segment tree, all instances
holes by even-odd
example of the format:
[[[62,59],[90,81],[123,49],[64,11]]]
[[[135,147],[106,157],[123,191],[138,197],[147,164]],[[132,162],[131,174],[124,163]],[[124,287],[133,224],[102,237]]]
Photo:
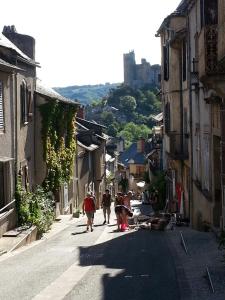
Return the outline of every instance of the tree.
[[[151,128],[150,130],[146,125],[137,125],[132,122],[128,123],[127,123],[122,131],[120,131],[119,135],[124,137],[128,145],[133,142],[136,141],[142,137],[146,139],[151,132]]]
[[[112,112],[110,112],[104,111],[103,113],[102,111],[100,118],[101,116],[102,121],[105,126],[108,126],[114,122],[114,116]]]
[[[131,96],[127,95],[129,96],[124,96],[120,98],[120,108],[126,113],[134,112],[137,106],[136,99],[132,96]]]

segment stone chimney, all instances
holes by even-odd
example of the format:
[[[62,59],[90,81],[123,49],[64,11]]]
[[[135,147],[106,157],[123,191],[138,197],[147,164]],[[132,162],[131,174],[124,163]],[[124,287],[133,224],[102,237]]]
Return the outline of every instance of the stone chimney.
[[[82,118],[80,119],[85,119],[85,109],[83,105],[81,105],[78,109],[77,113],[77,117]]]
[[[145,139],[144,138],[140,138],[137,142],[137,152],[140,153],[144,153],[145,147]]]
[[[6,37],[15,45],[25,54],[30,58],[34,60],[35,60],[35,40],[34,38],[30,36],[17,33],[16,29],[14,25],[10,25],[12,26],[4,26],[2,34]]]

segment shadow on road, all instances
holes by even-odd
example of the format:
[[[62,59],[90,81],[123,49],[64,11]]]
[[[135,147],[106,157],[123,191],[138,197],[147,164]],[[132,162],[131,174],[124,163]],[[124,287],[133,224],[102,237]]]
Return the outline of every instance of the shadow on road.
[[[174,263],[167,242],[164,232],[159,232],[140,230],[127,233],[118,233],[119,235],[112,239],[104,243],[87,247],[79,247],[80,255],[80,266],[89,266],[98,265],[105,266],[109,271],[104,274],[101,279],[104,292],[102,300],[161,300],[178,300],[180,299]]]

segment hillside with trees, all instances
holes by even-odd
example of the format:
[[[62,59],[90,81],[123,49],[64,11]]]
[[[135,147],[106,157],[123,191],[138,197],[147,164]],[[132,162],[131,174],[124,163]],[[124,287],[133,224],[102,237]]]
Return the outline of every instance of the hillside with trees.
[[[106,126],[107,128],[107,133],[111,136],[123,136],[126,141],[126,146],[128,146],[134,141],[141,137],[147,138],[148,134],[151,133],[151,129],[153,125],[152,115],[158,114],[161,110],[161,102],[156,96],[158,91],[151,87],[146,87],[141,89],[135,90],[129,87],[121,85],[116,88],[110,90],[108,96],[96,101],[94,101],[86,107],[86,115],[87,119],[95,121]]]
[[[98,100],[106,96],[112,88],[116,88],[119,84],[115,83],[116,84],[105,83],[107,84],[90,85],[76,86],[78,85],[73,86],[63,87],[55,87],[54,90],[56,91],[64,97],[76,100],[85,105],[90,104],[93,100]]]

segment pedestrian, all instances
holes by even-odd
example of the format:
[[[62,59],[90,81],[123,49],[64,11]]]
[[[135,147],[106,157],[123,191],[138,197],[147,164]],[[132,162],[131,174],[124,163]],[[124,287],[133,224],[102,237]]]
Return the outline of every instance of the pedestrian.
[[[87,192],[86,199],[85,197],[83,203],[82,207],[83,211],[83,215],[86,214],[87,218],[87,231],[89,231],[89,226],[90,228],[92,233],[93,229],[93,226],[92,228],[93,221],[95,210],[95,205],[93,197],[91,197],[91,193],[89,192]]]
[[[115,212],[117,220],[117,227],[118,225],[117,231],[120,231],[120,225],[123,224],[124,219],[123,210],[123,194],[120,192],[118,192],[115,198]]]
[[[132,197],[132,193],[130,190],[124,197],[123,201],[123,205],[124,207],[122,211],[123,211],[124,227],[124,229],[128,229],[129,228],[128,221],[128,217],[132,217],[133,215],[132,211],[131,210],[131,206],[130,201]]]
[[[91,197],[93,198],[95,207],[95,212],[96,210],[96,197],[94,192],[93,191],[89,192],[91,193]],[[94,214],[93,216],[92,224],[94,227]]]
[[[109,225],[110,221],[111,205],[111,194],[110,194],[108,189],[107,188],[104,194],[103,193],[102,201],[101,205],[103,209],[104,220],[103,225],[106,224],[106,213],[107,215],[107,222]]]

